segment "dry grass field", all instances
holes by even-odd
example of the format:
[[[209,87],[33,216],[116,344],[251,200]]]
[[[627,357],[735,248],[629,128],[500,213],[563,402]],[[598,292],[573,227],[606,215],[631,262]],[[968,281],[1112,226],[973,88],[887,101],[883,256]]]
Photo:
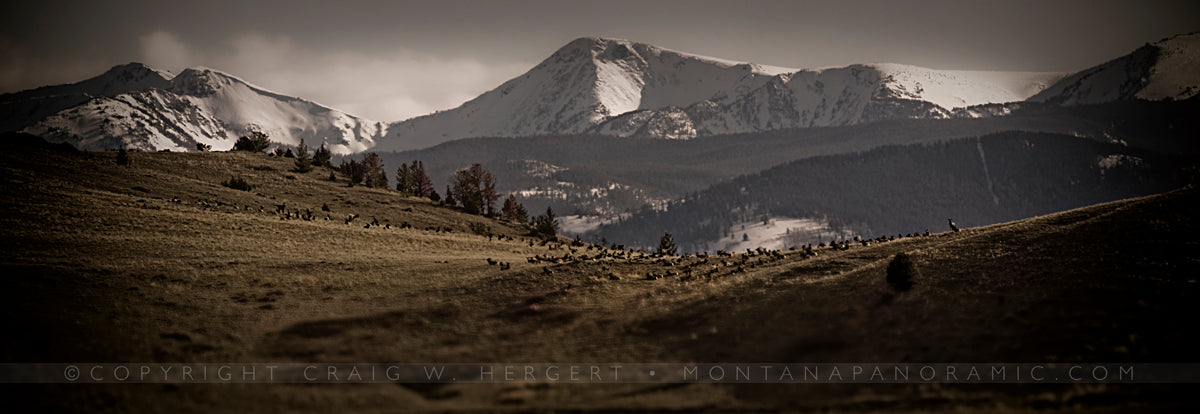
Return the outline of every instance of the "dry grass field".
[[[1196,189],[1110,203],[1020,221],[834,251],[733,258],[670,258],[670,267],[653,258],[528,263],[529,256],[570,254],[570,247],[530,246],[527,230],[387,191],[328,181],[329,169],[294,174],[291,160],[246,153],[132,153],[132,166],[116,166],[116,153],[79,153],[42,144],[9,140],[0,151],[0,330],[0,363],[57,362],[897,362],[1198,362],[1196,299],[1200,293],[1200,226],[1193,212],[1200,199]],[[244,384],[0,385],[5,400],[60,410],[133,412],[416,411],[785,411],[874,412],[1174,411],[1197,405],[1186,385],[1115,385],[593,384],[350,384],[328,385]],[[888,261],[899,252],[911,254],[920,273],[911,291],[897,293],[884,282]],[[282,219],[277,206],[314,214],[316,220]],[[220,185],[232,176],[243,176],[253,189],[243,192]],[[471,232],[472,222],[513,239],[497,240]],[[602,251],[576,246],[575,258]],[[508,271],[488,263],[489,259],[513,264]]]

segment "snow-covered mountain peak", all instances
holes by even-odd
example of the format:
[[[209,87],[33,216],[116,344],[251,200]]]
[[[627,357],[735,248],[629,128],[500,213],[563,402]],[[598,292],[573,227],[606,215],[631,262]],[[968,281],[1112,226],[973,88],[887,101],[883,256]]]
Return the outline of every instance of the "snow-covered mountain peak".
[[[201,97],[210,96],[223,87],[229,86],[235,83],[235,79],[220,72],[205,68],[187,68],[171,81],[171,91],[186,95]]]
[[[102,74],[74,84],[52,86],[35,89],[30,92],[44,91],[47,95],[56,95],[80,93],[95,96],[112,96],[123,93],[151,88],[162,88],[168,85],[173,76],[168,72],[158,70],[137,62],[114,66]]]
[[[1145,85],[1138,94],[1138,98],[1152,100],[1173,99],[1178,100],[1187,99],[1200,94],[1200,32],[1168,38],[1154,44],[1157,49],[1157,62],[1151,70]]]
[[[139,62],[132,62],[126,64],[114,66],[99,77],[115,81],[138,82],[147,78],[157,78],[163,80],[171,80],[174,76],[169,72],[156,69]]]
[[[1031,101],[1067,105],[1095,104],[1119,100],[1141,99],[1148,100],[1162,100],[1167,99],[1180,100],[1192,98],[1200,93],[1200,32],[1171,37],[1141,47],[1126,55],[1071,75],[1029,99]]]
[[[224,88],[233,87],[246,88],[255,92],[270,95],[275,98],[284,99],[301,99],[272,92],[226,72],[201,66],[185,69],[171,81],[171,88],[174,92],[194,96],[208,96]]]
[[[236,138],[252,131],[266,132],[274,142],[286,145],[297,145],[302,140],[314,147],[325,142],[334,153],[347,154],[362,152],[374,146],[375,140],[384,134],[385,125],[356,117],[309,101],[268,91],[227,73],[204,67],[188,68],[172,78],[142,64],[133,63],[115,67],[101,75],[76,84],[47,87],[27,92],[10,106],[12,111],[30,115],[12,126],[56,142],[68,142],[82,149],[108,149],[120,146],[150,150],[193,150],[199,142],[220,151],[231,148]],[[60,93],[63,98],[28,95],[35,92]]]
[[[112,97],[120,94],[154,88],[166,88],[170,85],[171,73],[154,69],[140,63],[135,62],[115,66],[101,74],[75,83],[40,87],[19,92],[0,95],[0,131],[17,131],[52,114],[84,103],[98,97]]]
[[[982,104],[1021,101],[1048,86],[1064,74],[954,71],[940,71],[898,64],[855,65],[817,70],[801,70],[722,59],[672,50],[622,39],[583,36],[567,43],[529,71],[457,108],[393,124],[379,149],[386,150],[416,149],[466,137],[593,133],[609,135],[679,138],[784,128],[841,125],[897,118],[949,117],[953,108]]]

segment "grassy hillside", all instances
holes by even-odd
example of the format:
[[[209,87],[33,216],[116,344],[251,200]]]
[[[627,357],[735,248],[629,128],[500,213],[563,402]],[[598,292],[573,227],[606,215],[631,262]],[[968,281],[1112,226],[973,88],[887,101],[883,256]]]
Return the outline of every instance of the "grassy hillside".
[[[0,362],[491,362],[674,362],[1021,361],[1195,362],[1197,273],[1197,222],[1191,212],[1200,194],[1191,189],[964,231],[806,255],[786,251],[783,258],[735,257],[727,264],[695,257],[670,258],[672,267],[652,258],[584,260],[598,250],[529,246],[519,229],[388,192],[326,181],[327,169],[304,174],[289,173],[290,160],[231,153],[134,153],[131,167],[116,166],[114,153],[80,154],[45,145],[16,144],[8,140],[0,154],[1,313]],[[580,384],[328,385],[0,385],[7,400],[65,410],[133,412],[158,411],[420,411],[725,410],[944,411],[1176,410],[1189,404],[1181,388],[1169,386],[720,385]],[[911,292],[895,293],[883,282],[886,263],[899,251],[912,254],[920,273]],[[332,220],[283,220],[271,210],[277,204],[316,211],[327,203]],[[515,240],[498,242],[467,231],[469,221],[482,223]],[[254,188],[247,193],[219,185],[231,175],[242,175]],[[572,258],[561,263],[528,263],[525,258],[550,254]],[[393,228],[361,226],[373,216]],[[489,264],[487,258],[513,263],[510,271]],[[343,222],[347,214],[362,215],[350,226]],[[450,227],[453,231],[425,231],[425,227]],[[395,228],[407,220],[415,229]]]

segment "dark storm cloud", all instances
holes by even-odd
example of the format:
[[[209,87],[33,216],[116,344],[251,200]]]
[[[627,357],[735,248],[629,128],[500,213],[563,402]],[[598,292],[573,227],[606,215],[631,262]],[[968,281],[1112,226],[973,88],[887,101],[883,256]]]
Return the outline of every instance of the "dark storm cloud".
[[[394,120],[454,106],[526,70],[576,36],[602,36],[624,38],[697,54],[796,68],[834,66],[867,62],[897,62],[942,69],[1075,71],[1123,54],[1142,44],[1175,34],[1200,30],[1200,1],[819,1],[594,1],[431,1],[427,2],[231,1],[5,2],[0,33],[0,92],[83,79],[116,64],[139,60],[175,73],[187,66],[203,65],[225,70],[268,88],[305,97],[374,119]]]

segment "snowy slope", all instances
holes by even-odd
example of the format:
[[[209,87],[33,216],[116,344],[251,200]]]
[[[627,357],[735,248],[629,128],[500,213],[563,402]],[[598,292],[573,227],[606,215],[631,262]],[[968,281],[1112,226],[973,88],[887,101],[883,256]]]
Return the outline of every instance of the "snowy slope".
[[[1181,100],[1191,98],[1200,93],[1200,32],[1168,38],[1152,44],[1148,44],[1127,55],[1077,73],[1060,81],[1044,91],[1031,97],[1029,101],[1066,105],[1092,104],[1131,99],[1158,100],[1168,99]]]
[[[216,150],[228,150],[238,138],[254,130],[266,132],[274,142],[286,145],[297,145],[302,139],[313,147],[325,142],[333,152],[345,154],[362,152],[374,145],[374,140],[383,135],[385,125],[361,119],[312,102],[267,91],[228,74],[205,68],[190,68],[171,79],[166,83],[137,91],[94,97],[77,106],[57,112],[27,127],[24,131],[57,142],[67,142],[84,149],[105,149],[123,146],[148,150],[194,150],[197,143],[209,144]]]
[[[757,88],[772,78],[779,69],[747,64],[737,64],[717,59],[685,54],[629,41],[597,38],[581,38],[572,41],[526,73],[454,109],[420,117],[393,124],[379,148],[385,150],[400,150],[420,148],[459,138],[485,136],[515,136],[557,133],[566,134],[586,132],[608,119],[640,109],[687,105],[707,99],[727,99]]]
[[[800,70],[737,62],[679,52],[619,39],[583,38],[572,41],[530,71],[454,109],[393,124],[379,148],[385,150],[415,149],[465,137],[590,133],[607,135],[685,139],[697,136],[793,127],[844,125],[894,118],[948,118],[953,108],[979,104],[1022,101],[1065,75],[1057,73],[1032,73],[941,71],[896,64],[859,65],[818,70]]]
[[[137,62],[116,66],[98,76],[76,83],[63,85],[47,86],[15,93],[0,95],[0,132],[15,131],[57,112],[83,103],[94,97],[110,97],[129,92],[145,90],[151,88],[166,88],[173,76],[169,73],[155,70]]]

